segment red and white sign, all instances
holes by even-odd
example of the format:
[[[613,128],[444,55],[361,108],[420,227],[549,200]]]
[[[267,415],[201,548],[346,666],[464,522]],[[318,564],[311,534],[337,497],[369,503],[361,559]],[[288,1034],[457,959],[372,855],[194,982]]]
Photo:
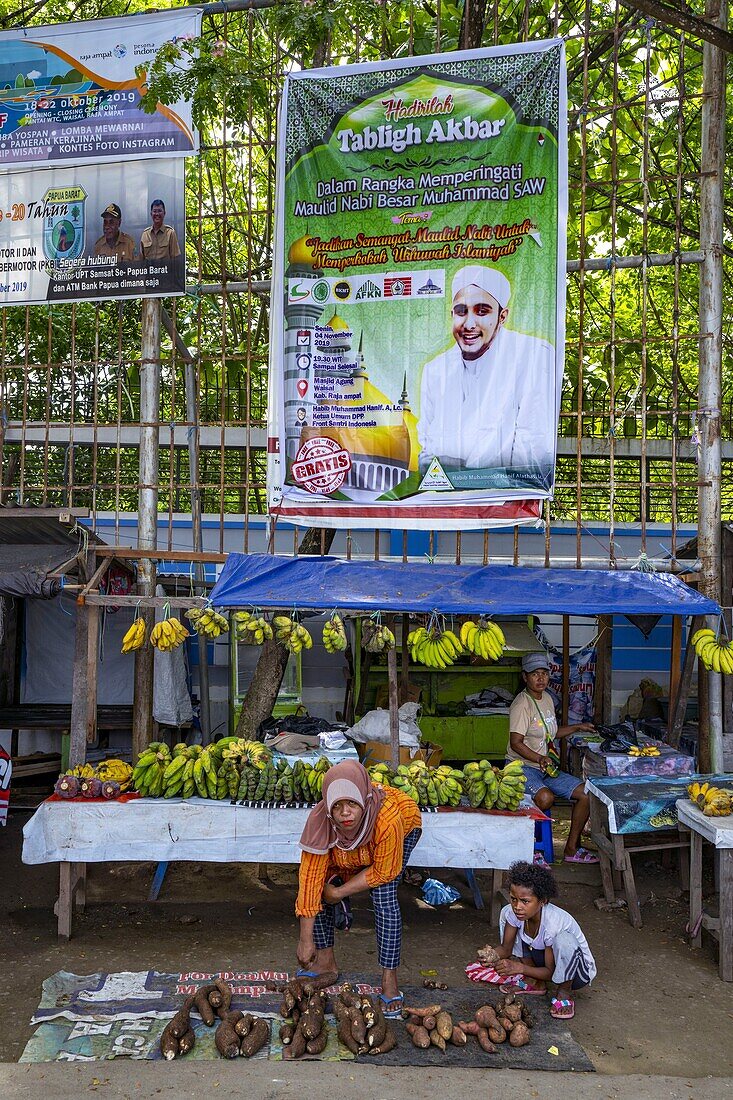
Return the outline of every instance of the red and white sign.
[[[298,452],[292,468],[292,476],[299,486],[311,493],[327,495],[337,491],[343,483],[351,467],[351,457],[349,452],[341,447],[339,443],[327,437],[315,437],[305,442]]]
[[[6,825],[10,792],[10,787],[12,771],[12,765],[11,760],[7,753],[0,747],[0,825]]]
[[[412,280],[411,276],[397,276],[387,277],[384,278],[384,297],[410,297],[412,292]]]

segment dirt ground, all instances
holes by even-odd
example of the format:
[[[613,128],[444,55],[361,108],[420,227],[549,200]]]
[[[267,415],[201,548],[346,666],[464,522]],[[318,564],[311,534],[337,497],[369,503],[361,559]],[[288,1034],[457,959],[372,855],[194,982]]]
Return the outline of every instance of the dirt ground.
[[[58,944],[53,906],[59,885],[57,865],[26,867],[21,862],[22,827],[29,814],[12,812],[7,829],[0,829],[0,849],[5,885],[1,901],[5,979],[0,988],[6,1025],[0,1032],[0,1062],[17,1062],[31,1033],[29,1021],[39,1002],[42,980],[60,969],[81,973],[152,969],[165,972],[293,967],[296,928],[293,910],[297,868],[270,866],[271,886],[259,883],[252,865],[171,864],[158,903],[146,903],[154,864],[89,865],[87,910],[76,922],[74,939],[66,945]],[[681,1096],[702,1096],[690,1083],[696,1078],[733,1076],[733,987],[719,981],[712,945],[693,951],[684,939],[687,909],[676,875],[641,855],[636,865],[644,922],[642,930],[631,929],[624,911],[598,912],[593,901],[602,894],[598,867],[556,865],[562,904],[580,921],[597,960],[598,976],[591,989],[580,993],[571,1031],[601,1074],[661,1075],[684,1079]],[[424,908],[418,886],[401,886],[404,923],[403,984],[421,985],[423,970],[434,970],[451,986],[465,983],[464,966],[475,958],[475,948],[497,937],[486,912],[476,910],[461,873],[435,869],[439,878],[461,889],[464,900],[448,910]],[[354,928],[336,944],[342,970],[377,974],[371,911],[367,897],[356,899]],[[476,874],[488,899],[489,875]],[[561,821],[555,841],[560,852]],[[597,1089],[594,1095],[618,1095]],[[659,1095],[678,1095],[668,1088]]]

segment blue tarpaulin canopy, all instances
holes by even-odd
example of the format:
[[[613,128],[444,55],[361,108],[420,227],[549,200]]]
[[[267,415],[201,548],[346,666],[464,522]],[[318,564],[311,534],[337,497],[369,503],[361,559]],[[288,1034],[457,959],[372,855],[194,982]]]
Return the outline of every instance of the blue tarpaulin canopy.
[[[717,614],[721,611],[716,602],[701,595],[672,574],[629,571],[592,570],[494,565],[489,566],[345,560],[333,557],[288,557],[263,554],[230,554],[210,597],[215,607],[257,607],[263,609],[341,610],[456,614],[521,615],[548,613],[577,615],[652,614],[695,615]]]

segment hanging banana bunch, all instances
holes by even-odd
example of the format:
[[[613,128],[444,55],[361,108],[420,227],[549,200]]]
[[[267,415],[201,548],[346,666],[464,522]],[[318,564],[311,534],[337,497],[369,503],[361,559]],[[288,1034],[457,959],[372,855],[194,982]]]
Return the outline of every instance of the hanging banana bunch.
[[[261,645],[266,640],[270,640],[274,637],[272,628],[265,618],[255,612],[241,611],[234,611],[231,618],[234,623],[235,635],[238,642],[251,645]]]
[[[505,643],[505,637],[500,627],[495,623],[482,616],[477,622],[468,621],[463,624],[460,633],[460,639],[466,650],[484,659],[491,660],[498,660],[503,654]]]
[[[412,631],[408,636],[407,641],[412,661],[433,669],[443,669],[453,664],[457,658],[463,654],[464,650],[460,641],[452,630],[445,628],[444,621],[441,625],[437,615],[432,615],[427,627],[421,626]]]
[[[334,611],[323,627],[323,633],[322,638],[324,646],[327,652],[332,653],[342,652],[347,648],[348,642],[342,618]]]
[[[189,635],[189,631],[181,624],[180,620],[169,615],[170,609],[167,604],[165,611],[166,616],[162,621],[155,624],[150,633],[150,644],[161,652],[171,651],[181,645]]]
[[[292,653],[297,653],[304,649],[312,649],[313,641],[309,631],[292,617],[281,615],[273,617],[273,624],[276,640],[282,644]]]
[[[195,607],[186,611],[186,617],[192,624],[198,634],[203,634],[207,637],[216,638],[221,634],[229,630],[229,624],[227,619],[210,607],[203,609]]]
[[[396,642],[393,632],[387,627],[381,624],[379,612],[375,617],[364,621],[362,627],[362,645],[366,652],[379,653],[395,648]]]
[[[140,649],[144,646],[146,639],[146,627],[145,622],[141,615],[138,613],[132,624],[124,636],[121,651],[122,653],[126,653]]]

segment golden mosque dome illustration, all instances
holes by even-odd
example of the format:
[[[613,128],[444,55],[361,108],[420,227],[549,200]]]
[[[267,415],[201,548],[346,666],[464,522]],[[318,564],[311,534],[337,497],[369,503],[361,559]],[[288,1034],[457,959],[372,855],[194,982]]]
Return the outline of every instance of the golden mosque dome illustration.
[[[331,328],[335,332],[346,332],[350,331],[349,325],[334,311],[333,317],[327,322],[327,327]]]
[[[317,256],[314,251],[306,242],[311,238],[307,235],[295,240],[290,247],[288,254],[288,261],[291,265],[308,267],[318,271],[319,265]]]

